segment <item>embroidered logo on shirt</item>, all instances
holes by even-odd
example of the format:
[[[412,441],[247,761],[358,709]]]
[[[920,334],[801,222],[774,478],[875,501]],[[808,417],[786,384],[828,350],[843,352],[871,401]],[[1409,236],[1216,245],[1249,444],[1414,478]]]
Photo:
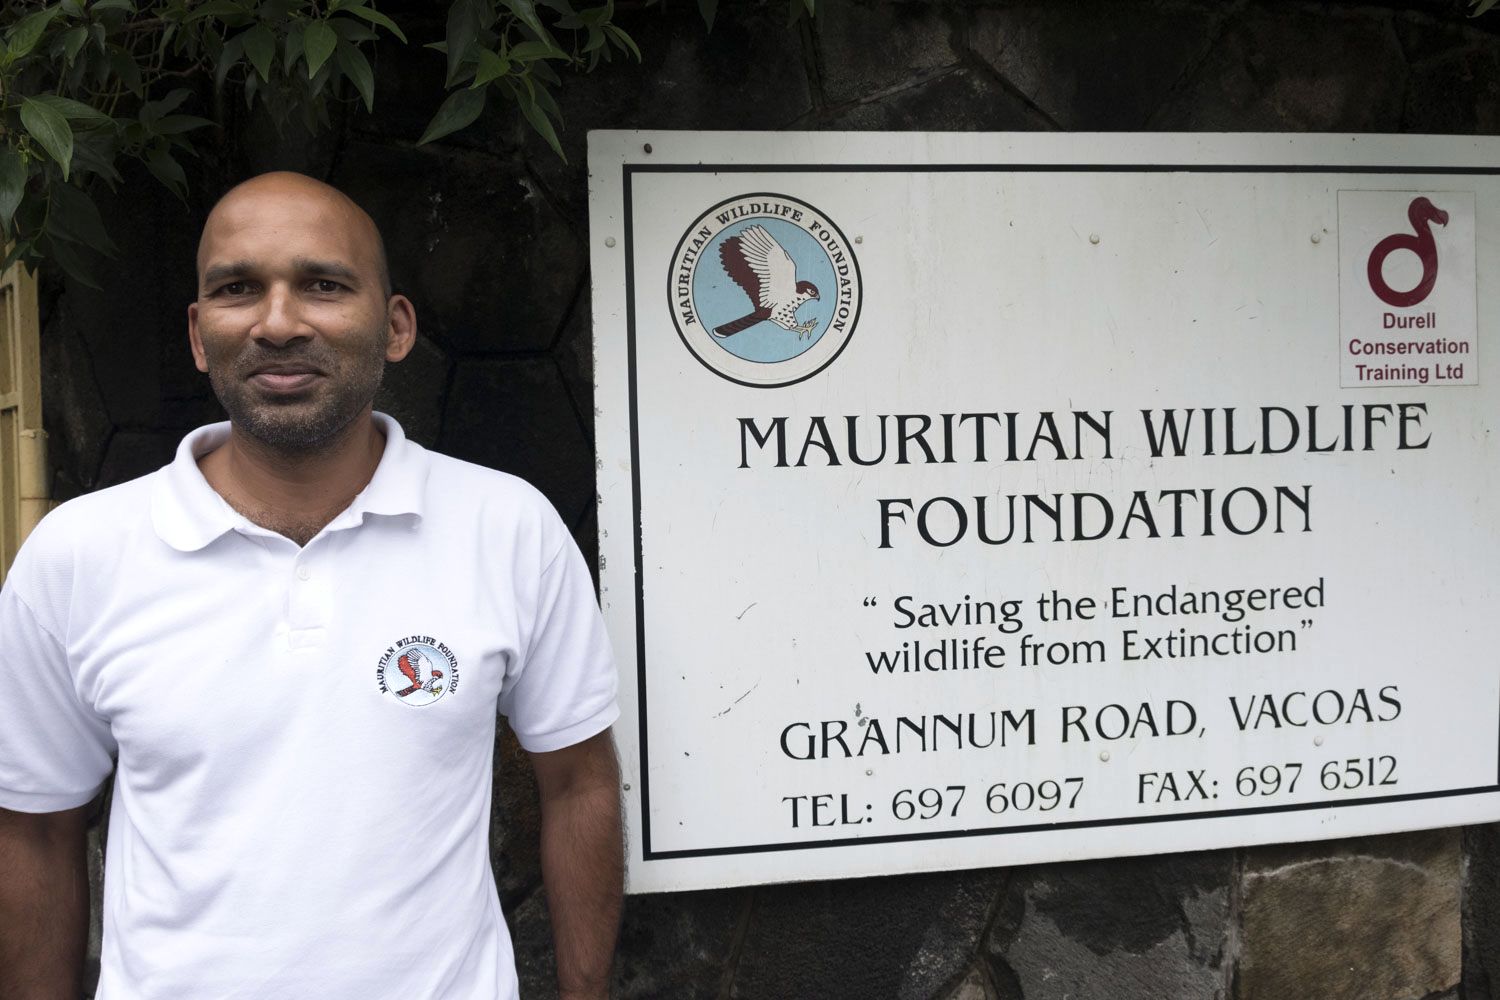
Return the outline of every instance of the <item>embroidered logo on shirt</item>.
[[[450,648],[429,636],[418,635],[402,638],[386,649],[377,665],[376,678],[380,693],[394,696],[400,703],[414,707],[425,707],[456,691],[459,681],[458,660]]]

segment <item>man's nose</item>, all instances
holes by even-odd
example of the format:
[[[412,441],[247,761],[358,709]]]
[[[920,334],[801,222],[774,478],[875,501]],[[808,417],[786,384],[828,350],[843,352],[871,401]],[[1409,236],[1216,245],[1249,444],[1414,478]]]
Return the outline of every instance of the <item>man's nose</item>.
[[[310,332],[301,315],[297,299],[292,289],[278,283],[271,286],[264,299],[262,311],[253,333],[259,339],[277,346],[282,346],[297,339],[309,336]]]

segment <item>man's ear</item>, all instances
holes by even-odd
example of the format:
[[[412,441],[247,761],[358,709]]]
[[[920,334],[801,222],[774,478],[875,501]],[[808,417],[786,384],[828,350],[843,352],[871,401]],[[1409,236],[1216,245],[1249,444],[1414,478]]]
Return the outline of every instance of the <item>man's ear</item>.
[[[398,362],[404,359],[412,349],[417,337],[417,323],[414,305],[405,295],[393,294],[388,303],[388,334],[385,357],[388,362]]]
[[[208,367],[206,357],[198,327],[198,307],[196,302],[189,304],[187,308],[188,316],[188,334],[191,350],[196,368],[201,372],[208,372]]]

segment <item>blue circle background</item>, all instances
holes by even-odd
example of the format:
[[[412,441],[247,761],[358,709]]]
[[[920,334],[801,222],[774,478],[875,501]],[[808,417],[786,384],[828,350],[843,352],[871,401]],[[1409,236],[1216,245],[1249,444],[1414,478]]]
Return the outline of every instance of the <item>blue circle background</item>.
[[[723,242],[753,225],[762,225],[794,260],[798,280],[810,281],[818,288],[820,299],[807,301],[798,312],[796,321],[816,320],[812,334],[802,339],[771,322],[762,321],[725,339],[712,338],[721,349],[745,361],[772,364],[795,358],[810,349],[826,334],[834,312],[838,276],[818,240],[803,228],[776,217],[751,217],[735,223],[716,235],[703,252],[693,278],[694,305],[705,330],[710,330],[752,312],[757,306],[725,271],[718,251]]]

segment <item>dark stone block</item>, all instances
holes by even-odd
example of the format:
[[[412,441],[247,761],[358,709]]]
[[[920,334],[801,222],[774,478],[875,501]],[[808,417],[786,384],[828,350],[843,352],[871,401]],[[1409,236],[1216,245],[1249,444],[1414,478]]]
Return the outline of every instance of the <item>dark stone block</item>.
[[[519,903],[512,912],[506,914],[511,932],[520,994],[528,1000],[557,1000],[558,994],[555,970],[555,952],[549,921],[549,914],[544,891],[538,890]]]
[[[1388,17],[1334,7],[1300,9],[1261,4],[1234,15],[1190,77],[1175,89],[1149,124],[1156,129],[1245,131],[1399,131],[1402,125],[1403,95],[1409,71]]]
[[[749,890],[627,896],[610,996],[622,1000],[717,1000]],[[550,929],[545,890],[534,892],[507,915],[512,931],[521,996],[529,1000],[556,1000],[555,949]],[[772,995],[778,1000],[793,997],[834,996],[796,991]]]
[[[583,247],[518,165],[486,155],[433,147],[410,149],[359,142],[352,143],[332,180],[370,212],[384,233],[395,289],[413,298],[421,330],[455,353],[535,352],[551,346],[584,273]]]
[[[987,74],[965,68],[945,73],[918,85],[834,111],[823,124],[830,129],[959,131],[980,130],[1036,130],[1042,124],[1034,113]]]
[[[1500,53],[1492,38],[1487,45],[1462,48],[1431,60],[1418,73],[1414,73],[1406,94],[1405,124],[1423,132],[1467,134],[1495,134],[1500,131]]]
[[[163,378],[164,369],[178,370],[186,347],[186,306],[196,296],[193,272],[199,224],[190,211],[138,170],[132,170],[118,194],[99,188],[95,194],[103,218],[120,251],[114,260],[98,256],[94,274],[101,291],[65,281],[68,323],[86,338],[96,379],[109,416],[116,425],[143,427],[161,426],[162,399],[171,393]]]
[[[507,911],[533,893],[541,883],[540,842],[541,821],[538,793],[534,773],[528,757],[508,725],[502,722],[496,729],[494,791],[490,830],[491,860],[502,904]]]
[[[592,129],[655,129],[770,130],[788,128],[812,111],[813,104],[799,31],[787,26],[785,6],[721,2],[712,32],[707,31],[693,3],[619,14],[619,22],[641,46],[644,61],[640,65],[618,54],[587,77],[567,76],[557,97],[566,127],[559,135],[568,163],[564,163],[534,134],[525,135],[526,160],[563,212],[582,229],[586,215],[586,133]]]
[[[1500,1000],[1500,823],[1468,828],[1464,832],[1464,855],[1467,862],[1466,882],[1464,888],[1464,936],[1463,989],[1466,1000]]]
[[[1006,877],[1004,870],[977,870],[772,886],[757,890],[757,904],[746,934],[730,996],[742,1000],[772,1000],[789,997],[879,997],[894,1000],[927,1000],[962,981],[980,941],[994,900]]]
[[[585,280],[554,350],[566,387],[578,411],[584,418],[584,431],[590,441],[594,441],[594,387],[595,383],[592,316],[590,288]],[[617,331],[606,331],[606,335],[624,336],[623,324]]]
[[[753,889],[712,891],[628,896],[625,905],[612,996],[625,1000],[656,1000],[661,997],[685,1000],[719,1000],[725,968],[731,954],[735,932],[747,908]]]
[[[382,387],[375,400],[375,408],[392,416],[401,424],[408,438],[430,448],[435,446],[440,434],[451,366],[444,352],[424,336],[419,336],[413,349],[403,361],[386,367]]]
[[[1034,4],[973,12],[968,41],[974,53],[1019,90],[1060,127],[1072,130],[1143,129],[1183,72],[1205,48],[1217,15],[1208,8],[1093,1],[1084,3]]]
[[[172,461],[180,437],[172,433],[158,433],[134,431],[117,431],[111,438],[95,486],[99,488],[120,484],[155,471]]]
[[[1408,1000],[1444,992],[1461,979],[1461,852],[1457,830],[1437,830],[1345,841],[1248,849],[1241,893],[1240,955],[1237,970],[1237,1000],[1283,1000],[1290,996],[1318,997],[1322,1000]]]
[[[837,105],[906,86],[941,69],[958,65],[961,60],[952,43],[953,29],[940,6],[925,4],[868,4],[845,0],[822,3],[812,23],[818,42],[821,87],[827,102]]]
[[[427,0],[411,0],[401,3],[381,5],[381,10],[396,21],[408,38],[409,46],[384,36],[375,46],[371,59],[376,84],[373,113],[366,113],[361,105],[350,118],[355,133],[387,140],[415,143],[421,136],[446,95],[443,87],[446,63],[445,54],[422,48],[427,42],[442,40],[445,30],[446,4],[434,4]]]
[[[590,503],[578,525],[573,532],[574,539],[590,571],[596,594],[599,589],[599,546],[597,508],[596,503]]]
[[[557,365],[549,358],[518,361],[475,361],[459,365],[450,394],[439,451],[520,476],[545,493],[568,525],[576,522],[594,493],[594,469],[588,440],[562,382]]]
[[[1222,987],[1233,865],[1232,853],[1220,852],[1038,866],[1017,871],[997,916],[988,947],[992,976],[1005,1000],[1157,1000],[1161,997],[1213,997],[1216,984]]]
[[[40,335],[42,378],[43,424],[48,433],[49,463],[54,472],[53,499],[66,499],[93,487],[111,430],[111,424],[95,379],[87,345],[72,318],[69,299],[62,297]]]

